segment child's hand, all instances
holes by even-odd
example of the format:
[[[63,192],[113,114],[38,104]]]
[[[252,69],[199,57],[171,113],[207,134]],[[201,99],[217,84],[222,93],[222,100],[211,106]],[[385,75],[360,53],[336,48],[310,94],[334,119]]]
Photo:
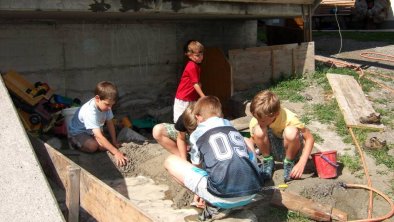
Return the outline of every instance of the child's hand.
[[[114,155],[116,162],[117,166],[123,166],[127,165],[128,158],[125,155],[125,154],[119,151],[118,152],[114,154]]]
[[[296,164],[295,164],[290,174],[290,177],[294,179],[298,179],[301,178],[302,175],[304,170],[305,166],[304,166],[299,162]]]
[[[195,193],[193,200],[194,201],[190,204],[198,208],[205,208],[205,201],[197,195]]]

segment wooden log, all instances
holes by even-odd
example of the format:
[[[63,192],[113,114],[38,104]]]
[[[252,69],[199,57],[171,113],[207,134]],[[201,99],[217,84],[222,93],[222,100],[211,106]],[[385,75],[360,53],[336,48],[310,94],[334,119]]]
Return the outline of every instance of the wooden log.
[[[72,166],[68,166],[67,169],[67,174],[66,195],[66,205],[68,210],[67,217],[69,222],[78,222],[79,220],[79,206],[80,192],[79,194],[80,188],[80,171],[81,171],[80,167]]]
[[[330,221],[334,219],[340,221],[347,221],[347,214],[339,209],[336,209],[330,206],[321,204],[293,193],[287,192],[280,190],[275,190],[271,200],[271,204],[280,207],[284,207],[290,210],[296,211],[311,219],[318,221]]]

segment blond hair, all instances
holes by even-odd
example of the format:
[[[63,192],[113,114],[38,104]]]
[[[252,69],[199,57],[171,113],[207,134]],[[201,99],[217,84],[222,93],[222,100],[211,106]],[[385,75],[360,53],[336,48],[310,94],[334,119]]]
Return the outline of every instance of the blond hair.
[[[255,118],[260,119],[266,117],[272,117],[276,115],[280,110],[280,101],[277,95],[274,93],[268,90],[264,90],[255,95],[251,103],[250,110],[252,114]]]
[[[184,125],[189,134],[190,133],[191,133],[196,129],[197,125],[197,121],[195,116],[193,112],[194,107],[195,103],[190,103],[186,109],[183,114],[183,119]]]
[[[193,54],[194,53],[203,53],[204,51],[204,46],[199,42],[195,40],[189,40],[185,46],[184,51],[186,56],[189,56]]]
[[[95,95],[99,96],[100,99],[103,100],[107,99],[115,101],[117,101],[118,97],[118,92],[117,88],[114,83],[107,81],[100,81],[96,86],[95,91]]]
[[[206,97],[201,97],[196,103],[194,106],[194,110],[193,111],[194,115],[200,115],[205,120],[211,117],[217,116],[218,117],[223,117],[222,108],[222,106],[219,99],[215,96],[204,96]]]

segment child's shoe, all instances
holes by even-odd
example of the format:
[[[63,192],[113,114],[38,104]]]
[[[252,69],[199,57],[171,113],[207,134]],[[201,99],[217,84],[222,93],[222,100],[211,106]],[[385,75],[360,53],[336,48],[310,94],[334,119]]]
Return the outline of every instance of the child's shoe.
[[[294,161],[288,160],[285,158],[283,163],[284,173],[284,182],[286,183],[292,180],[290,176],[290,174],[295,164],[294,165]]]
[[[272,174],[274,169],[274,160],[272,156],[268,156],[270,157],[264,157],[263,160],[263,175],[264,179],[269,180],[272,178]]]
[[[224,209],[210,205],[211,204],[206,204],[205,208],[204,209],[200,215],[198,217],[199,221],[203,221],[205,222],[222,219],[226,217],[230,214],[231,210],[232,209]]]

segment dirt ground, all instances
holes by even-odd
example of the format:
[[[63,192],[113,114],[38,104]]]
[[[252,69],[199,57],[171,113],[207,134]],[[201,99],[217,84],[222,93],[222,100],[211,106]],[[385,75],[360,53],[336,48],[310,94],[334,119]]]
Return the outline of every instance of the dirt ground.
[[[112,161],[112,156],[105,153],[71,155],[64,150],[64,153],[84,168],[129,198],[145,211],[158,221],[182,221],[184,217],[198,212],[189,206],[192,196],[191,192],[180,186],[170,178],[163,166],[164,159],[168,156],[168,152],[155,142],[147,133],[146,136],[148,140],[143,143],[124,143],[120,149],[128,156],[129,161],[127,166],[119,168],[115,167]],[[322,204],[326,204],[347,213],[349,220],[363,219],[367,217],[368,201],[369,195],[367,191],[360,189],[346,189],[339,186],[339,182],[354,184],[366,184],[363,170],[352,173],[339,162],[338,175],[333,179],[320,179],[313,170],[305,173],[301,179],[290,182],[286,191],[292,192]],[[381,70],[390,75],[393,75],[393,64],[364,61],[357,55],[363,50],[382,52],[393,52],[393,46],[382,43],[365,43],[348,40],[343,45],[342,52],[336,57],[363,64],[368,63],[368,68]],[[287,220],[283,215],[287,211],[280,211],[279,216],[270,204],[270,192],[262,193],[263,200],[256,203],[222,221],[297,221],[291,219]],[[324,142],[316,145],[313,152],[332,150],[336,150],[339,155],[346,154],[353,155],[357,152],[354,144],[345,144],[335,131],[332,125],[328,125],[317,122],[312,122],[306,127],[320,135]],[[373,187],[394,198],[394,174],[384,165],[377,165],[372,157],[366,154],[366,160]],[[313,97],[305,103],[291,103],[283,100],[283,105],[301,115],[304,111],[304,106],[311,103],[320,103],[324,101],[325,97],[321,88],[316,85],[312,85],[305,91],[299,93]],[[334,38],[330,39],[322,37],[315,40],[316,44],[316,54],[328,56],[337,53],[339,45],[331,43],[339,40]],[[388,101],[384,108],[394,111],[394,94],[378,87],[368,94],[372,98],[384,98]],[[381,198],[375,195],[373,213],[374,217],[382,216],[390,211],[388,204]],[[389,145],[394,143],[394,130],[386,126],[384,131],[371,134],[386,140]],[[278,162],[272,181],[268,181],[266,186],[283,184],[283,170]],[[394,150],[389,150],[387,155],[394,155]],[[90,218],[86,221],[95,221]],[[391,217],[388,221],[394,221]]]

